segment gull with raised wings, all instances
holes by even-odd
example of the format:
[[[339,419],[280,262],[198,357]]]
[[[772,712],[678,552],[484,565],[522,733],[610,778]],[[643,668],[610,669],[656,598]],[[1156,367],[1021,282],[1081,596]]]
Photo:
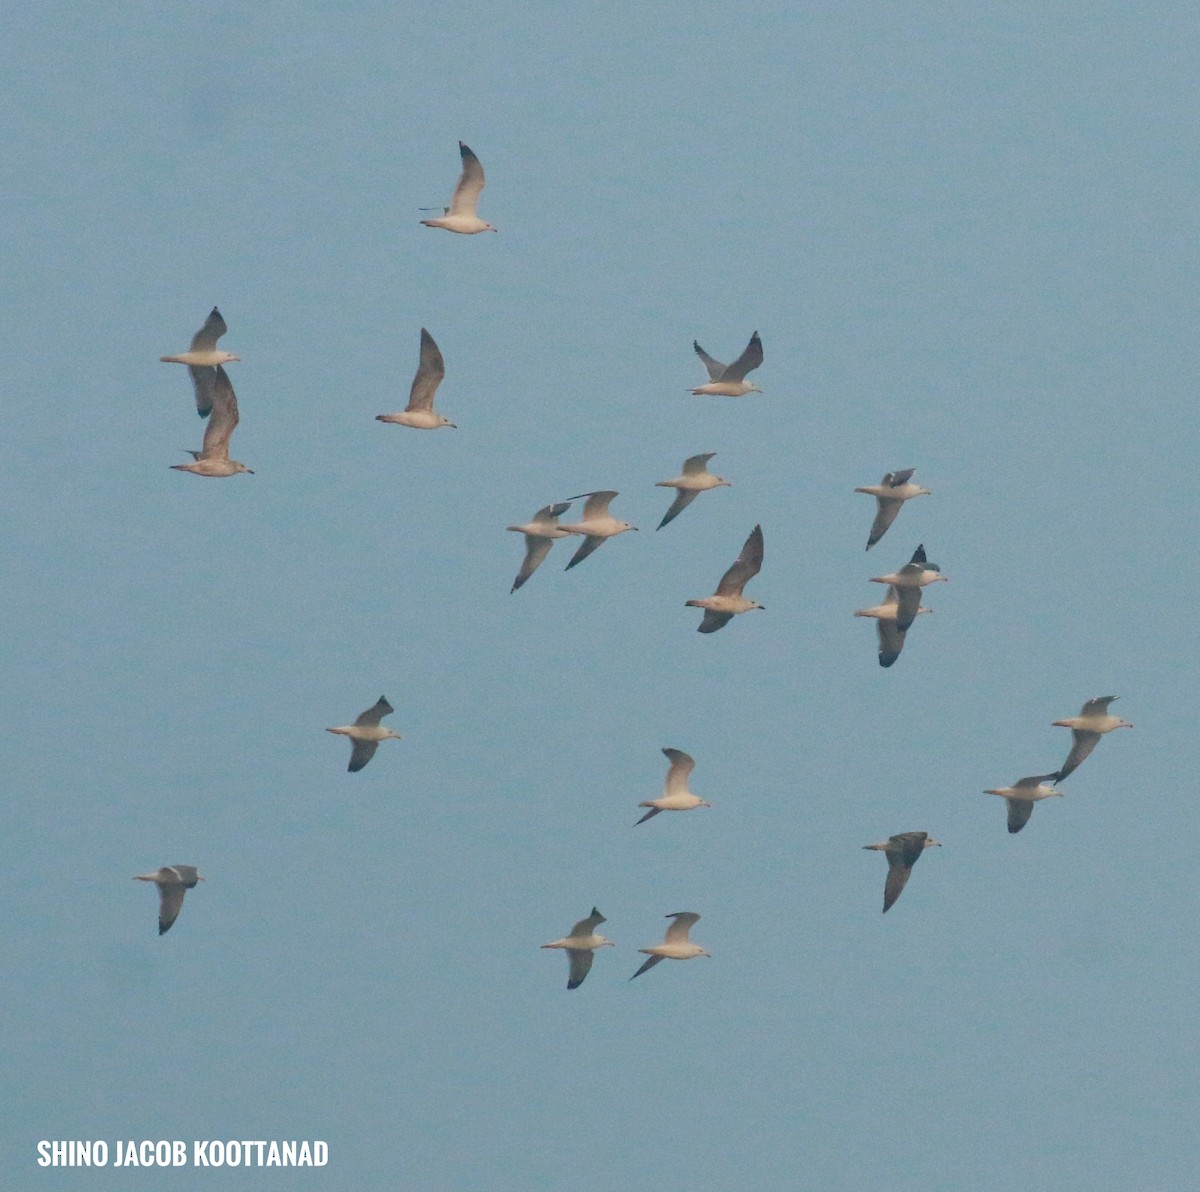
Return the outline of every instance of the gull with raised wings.
[[[197,370],[209,374],[196,384],[198,409],[201,405],[201,390],[205,393],[204,401],[211,412],[205,431],[201,452],[188,451],[195,462],[185,465],[172,465],[173,470],[180,470],[201,476],[215,478],[227,477],[240,473],[253,474],[253,470],[229,457],[229,445],[232,434],[239,422],[239,416],[236,395],[227,374],[220,364],[211,369],[193,370],[194,381]]]
[[[677,912],[664,916],[673,920],[666,930],[663,944],[637,950],[641,953],[647,954],[649,958],[633,975],[631,981],[659,963],[663,959],[685,960],[701,956],[712,957],[710,953],[689,940],[689,930],[702,916],[693,912]]]
[[[884,852],[889,866],[884,892],[883,913],[887,911],[899,897],[907,882],[913,866],[927,847],[941,847],[941,842],[935,841],[923,830],[892,835],[884,842],[861,846],[865,849]]]
[[[608,539],[629,530],[638,530],[632,524],[613,518],[609,513],[609,503],[619,494],[615,491],[604,490],[576,495],[568,501],[586,498],[582,520],[578,523],[558,527],[566,533],[584,536],[584,541],[566,566],[567,571],[584,560]]]
[[[570,506],[570,502],[562,502],[540,508],[528,524],[507,526],[505,530],[522,533],[525,537],[525,556],[518,574],[510,590],[510,594],[522,586],[530,577],[549,553],[554,540],[569,536],[567,531],[559,527],[558,519]]]
[[[761,389],[745,381],[745,376],[763,363],[763,350],[761,341],[756,330],[741,355],[733,363],[726,365],[716,360],[705,352],[698,342],[694,341],[694,350],[703,363],[711,381],[689,391],[694,395],[712,395],[738,397],[753,393],[762,393]]]
[[[1055,777],[1055,781],[1061,781],[1078,767],[1090,754],[1102,735],[1121,727],[1134,727],[1131,723],[1108,713],[1108,706],[1119,696],[1105,696],[1091,699],[1085,702],[1078,716],[1053,722],[1053,726],[1066,727],[1072,729],[1073,745],[1064,764]]]
[[[352,749],[348,770],[353,773],[361,770],[373,757],[380,742],[389,739],[401,739],[401,735],[386,727],[381,726],[381,719],[395,711],[383,695],[377,703],[359,715],[352,725],[328,728],[327,732],[352,738]]]
[[[897,572],[872,578],[870,582],[889,584],[896,590],[898,602],[896,622],[897,627],[902,633],[909,628],[920,610],[921,589],[933,583],[947,581],[948,577],[942,575],[937,565],[928,562],[923,545],[919,544],[910,561]]]
[[[879,485],[858,487],[853,491],[874,496],[877,501],[877,512],[870,531],[867,546],[868,550],[881,539],[896,518],[901,507],[905,501],[921,495],[931,495],[930,490],[909,482],[916,469],[911,468],[887,473]]]
[[[442,229],[461,234],[472,234],[499,230],[477,216],[476,210],[478,199],[486,183],[483,168],[478,158],[461,140],[459,145],[463,168],[449,207],[443,208],[443,216],[419,221],[425,226]]]
[[[217,307],[214,306],[204,324],[193,336],[189,351],[177,355],[160,357],[161,362],[174,362],[196,367],[213,367],[224,363],[240,361],[240,357],[216,348],[217,340],[227,332],[227,326]],[[200,395],[197,393],[197,405],[200,406]]]
[[[157,885],[160,899],[158,923],[160,936],[170,929],[180,913],[186,891],[195,887],[199,881],[205,880],[195,866],[185,865],[162,866],[153,873],[135,876],[133,880],[153,882]]]
[[[420,349],[419,364],[411,386],[408,404],[403,412],[377,415],[375,419],[384,423],[398,424],[418,429],[456,428],[455,424],[433,410],[434,396],[445,374],[444,359],[437,345],[427,330],[422,327],[420,337]]]
[[[615,946],[615,942],[597,933],[595,929],[607,920],[594,906],[590,916],[574,924],[567,936],[541,946],[544,949],[564,949],[568,951],[569,969],[568,990],[574,990],[583,982],[592,966],[595,951],[604,946]]]
[[[763,559],[763,536],[760,524],[756,525],[748,537],[738,557],[723,576],[713,596],[685,601],[685,607],[700,607],[706,611],[697,631],[710,634],[720,629],[737,614],[766,607],[742,595],[747,582],[759,573]]]
[[[635,825],[643,823],[663,811],[686,811],[701,807],[711,807],[710,803],[701,799],[689,790],[688,779],[695,766],[694,760],[688,753],[672,748],[663,748],[662,751],[670,763],[666,777],[663,796],[657,799],[641,802],[637,806],[651,808]]]
[[[661,529],[681,513],[696,497],[700,492],[722,486],[730,486],[730,482],[707,471],[707,461],[714,457],[715,451],[690,457],[684,461],[681,475],[673,479],[656,483],[655,487],[670,487],[677,490],[677,495],[656,529]]]
[[[1018,833],[1030,819],[1035,802],[1051,797],[1061,797],[1062,793],[1045,782],[1053,783],[1058,776],[1054,773],[1021,778],[1011,787],[986,790],[982,793],[1004,797],[1007,803],[1007,825],[1009,833]]]

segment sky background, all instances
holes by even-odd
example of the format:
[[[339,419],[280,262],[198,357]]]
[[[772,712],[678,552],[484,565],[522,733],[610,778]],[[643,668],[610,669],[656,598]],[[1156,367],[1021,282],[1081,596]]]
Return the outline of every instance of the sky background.
[[[6,189],[3,223],[6,432],[0,439],[6,609],[0,632],[0,742],[4,765],[0,1175],[6,1188],[332,1188],[510,1192],[777,1188],[1133,1192],[1194,1187],[1200,1109],[1194,743],[1198,151],[1198,15],[1187,3],[408,5],[123,3],[12,7],[0,59]],[[37,1140],[326,1139],[324,1171],[41,1170]],[[257,474],[211,481],[168,470],[203,437],[185,370],[157,358],[183,349],[214,303],[225,315],[242,420],[232,451]],[[620,490],[611,512],[638,525],[566,575],[569,541],[513,596],[523,542],[503,529],[550,502],[603,487]],[[1016,837],[988,788],[1059,767],[1071,739],[1049,723],[1110,692],[1135,731],[1111,735]],[[853,618],[920,541],[946,573],[893,669],[878,667],[873,623]],[[685,599],[707,595],[759,522],[766,564],[747,592],[767,607],[705,637]],[[449,201],[463,139],[488,171],[480,211],[501,233],[466,238],[419,227],[420,208]],[[446,356],[438,407],[460,427],[428,434],[372,421],[405,403],[425,325]],[[766,354],[748,399],[691,398],[705,376],[691,343],[732,360],[757,328]],[[563,955],[538,950],[598,905],[616,942],[570,994]],[[859,846],[910,829],[937,836],[896,907],[880,916],[885,861]],[[714,807],[632,826],[665,775],[664,745],[694,754],[693,788]],[[905,466],[930,490],[864,555],[874,502],[852,490]],[[385,694],[402,737],[350,776],[346,741],[328,736]],[[154,891],[130,877],[178,861],[205,874],[169,935],[156,936]],[[655,533],[683,457],[707,450],[730,481]],[[680,909],[712,957],[628,977]]]

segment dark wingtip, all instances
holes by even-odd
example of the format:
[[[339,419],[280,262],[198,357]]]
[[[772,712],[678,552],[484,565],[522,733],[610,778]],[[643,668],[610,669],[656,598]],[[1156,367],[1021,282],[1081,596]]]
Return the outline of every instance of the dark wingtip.
[[[579,987],[582,982],[569,981],[567,985],[567,990],[573,990]]]
[[[883,652],[879,652],[879,665],[884,668],[891,667],[897,660],[900,654],[890,654]]]

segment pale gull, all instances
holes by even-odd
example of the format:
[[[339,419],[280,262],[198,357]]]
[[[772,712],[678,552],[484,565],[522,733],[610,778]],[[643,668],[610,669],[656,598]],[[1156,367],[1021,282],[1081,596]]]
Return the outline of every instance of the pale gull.
[[[478,217],[476,209],[479,196],[485,185],[485,178],[483,168],[478,158],[461,140],[459,145],[463,168],[449,207],[443,208],[443,216],[419,221],[425,226],[443,229],[462,234],[471,234],[499,230]]]
[[[186,891],[195,887],[199,881],[205,880],[198,872],[196,867],[188,865],[163,866],[153,873],[135,876],[133,880],[153,882],[158,886],[160,905],[158,923],[160,935],[168,931],[179,915]]]
[[[1119,696],[1105,696],[1091,699],[1085,702],[1078,716],[1053,722],[1053,726],[1068,727],[1072,729],[1073,744],[1065,763],[1056,775],[1056,781],[1061,781],[1078,767],[1090,754],[1102,735],[1120,727],[1134,727],[1129,722],[1108,713],[1108,706]]]
[[[910,627],[920,608],[921,588],[937,582],[945,582],[949,578],[941,574],[937,564],[928,563],[923,544],[919,544],[909,563],[905,564],[898,572],[872,578],[870,582],[889,584],[896,589],[898,599],[897,628],[903,632]]]
[[[637,950],[641,953],[646,954],[650,957],[633,975],[631,981],[659,963],[663,959],[685,960],[701,956],[711,957],[710,953],[689,940],[689,930],[702,916],[693,912],[677,912],[664,916],[674,921],[667,927],[663,944]]]
[[[712,634],[730,621],[734,615],[765,607],[743,596],[743,590],[747,582],[759,573],[763,559],[763,536],[760,524],[756,525],[748,537],[738,557],[723,576],[713,596],[685,601],[685,606],[703,608],[705,612],[697,631]]]
[[[236,395],[227,374],[221,364],[207,371],[211,373],[211,379],[205,381],[204,386],[211,413],[205,432],[201,452],[188,451],[195,462],[185,465],[172,465],[172,469],[212,478],[228,477],[240,473],[253,474],[253,470],[229,457],[229,445],[232,434],[239,422],[239,416]],[[201,386],[197,384],[198,406]]]
[[[161,362],[174,362],[197,367],[210,367],[233,361],[239,361],[240,357],[216,348],[216,341],[227,332],[227,326],[218,309],[215,305],[203,326],[197,331],[193,337],[189,351],[177,355],[160,357]],[[197,393],[197,404],[200,405],[200,395]]]
[[[377,415],[376,420],[386,423],[398,424],[419,429],[456,428],[455,424],[433,410],[434,395],[445,374],[444,359],[437,345],[427,330],[422,327],[420,337],[420,352],[418,368],[412,383],[408,405],[403,412]]]
[[[885,852],[889,868],[885,885],[883,909],[885,913],[897,900],[907,882],[913,866],[927,847],[940,847],[941,843],[931,838],[923,830],[892,835],[886,841],[861,847],[870,850]]]
[[[694,350],[704,364],[710,378],[710,382],[690,390],[693,395],[712,395],[738,397],[753,393],[762,393],[761,389],[745,381],[745,376],[763,363],[763,351],[761,341],[756,330],[743,352],[734,363],[726,365],[710,357],[695,340]]]
[[[637,806],[651,809],[637,821],[639,825],[663,811],[686,811],[701,807],[711,807],[710,803],[701,799],[689,790],[688,780],[695,764],[694,759],[684,751],[663,747],[662,751],[670,763],[666,777],[663,796],[657,799],[641,802]]]
[[[401,735],[388,728],[381,726],[381,719],[395,710],[382,695],[377,703],[359,715],[353,725],[329,728],[325,731],[352,738],[352,749],[348,770],[353,773],[361,770],[373,757],[380,742],[389,739],[401,739]]]
[[[700,492],[722,486],[730,486],[730,482],[707,471],[706,464],[717,453],[711,452],[690,457],[684,461],[681,475],[673,479],[656,483],[656,487],[670,487],[677,490],[677,495],[656,529],[661,529],[681,513],[695,498]]]
[[[1056,773],[1046,774],[1021,778],[1011,787],[986,790],[982,793],[1004,797],[1007,803],[1007,825],[1009,833],[1018,833],[1030,819],[1034,802],[1051,797],[1061,797],[1062,793],[1049,785],[1042,785],[1048,781],[1052,784],[1056,779]]]
[[[526,582],[548,554],[555,539],[569,536],[567,531],[558,527],[558,519],[570,506],[570,502],[562,502],[540,508],[528,524],[507,526],[505,530],[522,533],[525,537],[525,558],[509,593],[514,592]]]
[[[879,605],[856,611],[853,615],[857,617],[870,617],[876,620],[878,635],[878,660],[881,667],[891,667],[902,653],[907,631],[899,628],[898,621],[900,614],[900,600],[897,588],[893,585],[889,585],[884,601]],[[917,608],[912,616],[933,611],[925,608]],[[919,589],[914,589],[917,593],[919,602]]]
[[[604,946],[615,946],[615,942],[595,933],[595,929],[607,920],[594,906],[590,916],[574,924],[567,936],[542,946],[543,949],[564,949],[568,951],[569,971],[568,990],[575,990],[583,981],[592,967],[594,951]]]
[[[611,500],[619,495],[616,491],[605,490],[596,492],[580,494],[568,500],[572,501],[586,497],[582,520],[576,524],[559,526],[565,533],[585,536],[584,541],[565,568],[570,569],[585,559],[609,538],[637,528],[629,523],[618,520],[610,516],[608,510]]]
[[[878,486],[857,487],[853,491],[874,496],[877,501],[877,512],[870,531],[866,549],[870,549],[885,533],[895,519],[903,503],[912,498],[922,495],[931,495],[930,490],[909,482],[916,469],[911,468],[887,473]]]

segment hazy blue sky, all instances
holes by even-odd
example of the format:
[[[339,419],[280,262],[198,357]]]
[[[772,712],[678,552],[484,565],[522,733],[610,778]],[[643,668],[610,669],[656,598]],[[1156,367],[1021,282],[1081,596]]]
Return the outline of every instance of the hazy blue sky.
[[[205,5],[126,2],[10,7],[1,59],[6,430],[0,441],[6,607],[0,650],[5,798],[0,1061],[7,1095],[0,1168],[5,1188],[312,1188],[457,1192],[758,1189],[1145,1192],[1193,1188],[1199,1153],[1195,745],[1196,441],[1200,19],[1187,3]],[[326,1139],[324,1171],[47,1171],[35,1166],[38,1139]],[[168,470],[203,436],[184,369],[157,360],[182,348],[215,302],[226,316],[242,419],[232,452],[257,475],[206,481]],[[568,542],[513,596],[522,541],[502,528],[549,502],[601,487],[620,490],[612,512],[640,525],[565,575]],[[984,790],[1061,764],[1070,735],[1049,723],[1110,692],[1135,731],[1111,735],[1016,837]],[[867,579],[903,564],[919,541],[948,574],[892,670],[878,667],[873,624],[850,615],[882,595]],[[685,599],[706,595],[759,521],[767,560],[749,592],[768,608],[703,637]],[[462,138],[488,170],[481,212],[501,233],[465,238],[419,227],[420,208],[449,200]],[[447,359],[439,406],[461,429],[423,433],[372,421],[404,404],[425,325]],[[765,346],[759,397],[702,400],[692,339],[731,359],[757,328]],[[634,826],[638,802],[660,792],[666,745],[695,754],[694,788],[715,807]],[[894,910],[880,916],[885,862],[859,846],[913,828],[938,836]],[[864,555],[873,502],[851,490],[906,465],[931,489]],[[538,950],[597,904],[615,941],[574,993],[561,954]],[[385,694],[403,737],[349,776],[346,741],[326,735]],[[626,980],[674,910],[702,914],[693,936],[714,955]],[[155,893],[131,876],[176,861],[205,874],[169,935],[155,935]],[[655,534],[683,457],[705,450],[730,481]]]

